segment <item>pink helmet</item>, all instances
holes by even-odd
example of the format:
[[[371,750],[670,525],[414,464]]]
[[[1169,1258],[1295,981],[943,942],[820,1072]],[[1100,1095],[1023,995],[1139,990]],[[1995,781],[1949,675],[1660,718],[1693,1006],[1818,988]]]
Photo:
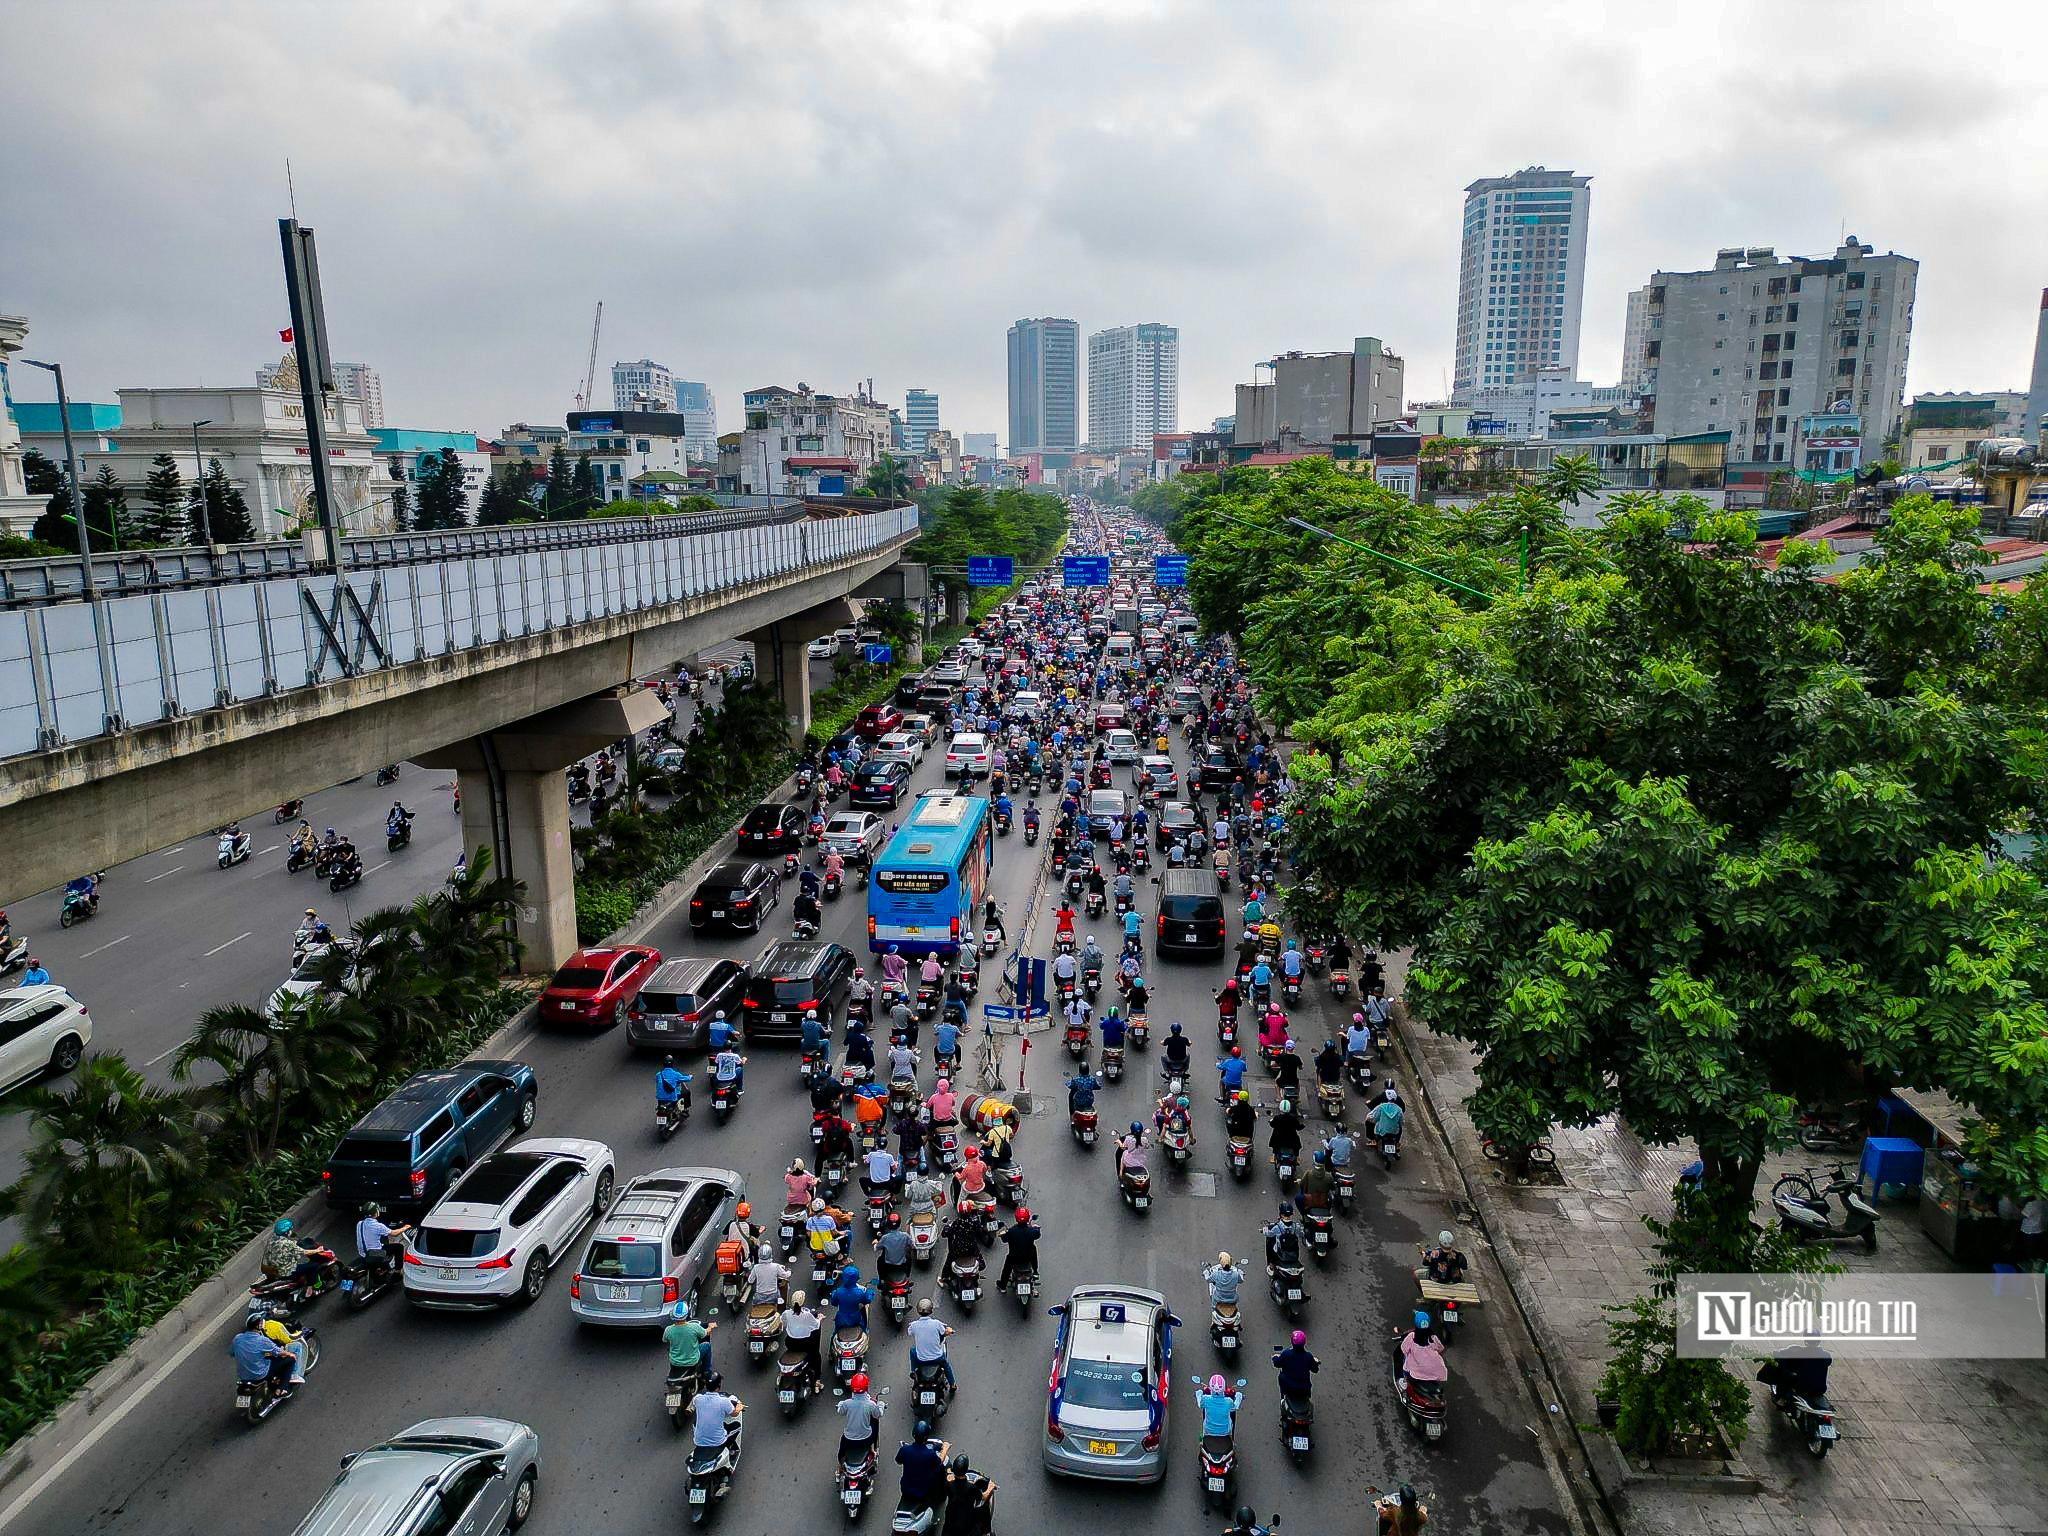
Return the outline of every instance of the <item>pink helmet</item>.
[[[1294,1347],[1301,1347],[1305,1345],[1306,1341],[1306,1336],[1304,1331],[1297,1329],[1291,1334],[1291,1342]]]
[[[1213,1394],[1220,1394],[1225,1390],[1226,1384],[1225,1378],[1219,1374],[1212,1374],[1208,1383],[1208,1391]]]

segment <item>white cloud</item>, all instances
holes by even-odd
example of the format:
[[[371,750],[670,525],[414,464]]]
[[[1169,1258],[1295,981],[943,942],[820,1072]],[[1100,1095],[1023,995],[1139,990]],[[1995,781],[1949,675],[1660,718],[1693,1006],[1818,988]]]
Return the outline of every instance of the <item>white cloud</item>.
[[[1450,357],[1460,190],[1471,179],[1541,162],[1595,177],[1581,371],[1600,381],[1616,375],[1624,295],[1656,268],[1704,266],[1724,243],[1824,251],[1846,230],[1923,261],[1911,387],[2004,387],[2024,382],[2038,297],[2047,163],[2031,103],[2048,24],[2034,7],[2001,18],[1995,48],[1931,3],[1828,7],[1739,2],[1696,12],[1618,4],[985,3],[981,0],[355,4],[317,8],[240,0],[83,4],[10,5],[3,39],[14,68],[0,121],[14,176],[0,227],[0,307],[29,314],[37,350],[65,358],[81,396],[108,398],[122,385],[240,380],[271,355],[284,310],[275,233],[291,156],[302,218],[317,229],[336,348],[381,367],[394,421],[490,431],[515,418],[558,418],[581,375],[591,303],[607,303],[600,362],[649,354],[713,384],[730,425],[743,389],[769,381],[937,387],[956,430],[1002,430],[1004,330],[1019,314],[1072,314],[1086,329],[1156,318],[1181,327],[1183,425],[1206,425],[1258,357],[1377,333],[1409,359],[1412,394],[1433,394]]]

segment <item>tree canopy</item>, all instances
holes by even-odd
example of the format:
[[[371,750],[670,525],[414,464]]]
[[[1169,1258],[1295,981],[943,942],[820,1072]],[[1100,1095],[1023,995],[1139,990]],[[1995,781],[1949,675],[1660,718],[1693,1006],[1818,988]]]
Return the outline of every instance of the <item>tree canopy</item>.
[[[1059,496],[1008,488],[991,493],[979,486],[961,485],[922,497],[922,530],[906,558],[930,565],[964,566],[970,555],[1009,555],[1021,565],[1042,561],[1052,553],[1066,529],[1066,506]],[[964,575],[940,575],[935,578],[944,585],[964,587]]]

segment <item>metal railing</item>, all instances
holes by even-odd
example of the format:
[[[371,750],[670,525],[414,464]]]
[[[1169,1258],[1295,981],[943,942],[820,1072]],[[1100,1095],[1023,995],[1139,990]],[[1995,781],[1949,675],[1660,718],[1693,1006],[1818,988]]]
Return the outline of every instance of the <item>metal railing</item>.
[[[162,568],[163,584],[144,591],[104,587],[96,604],[75,594],[79,563],[70,561],[74,594],[0,607],[0,759],[53,750],[63,744],[487,646],[600,618],[651,609],[785,578],[875,551],[918,532],[917,508],[901,506],[830,519],[805,519],[780,509],[348,539],[345,569],[339,573],[287,562],[292,545],[236,546],[219,558],[255,551],[253,565],[230,569],[203,550],[169,552],[199,561],[180,579],[176,563]]]

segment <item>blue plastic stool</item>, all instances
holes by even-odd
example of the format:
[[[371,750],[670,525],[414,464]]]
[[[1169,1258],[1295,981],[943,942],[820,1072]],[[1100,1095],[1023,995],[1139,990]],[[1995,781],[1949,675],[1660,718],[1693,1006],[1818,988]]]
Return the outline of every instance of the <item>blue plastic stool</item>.
[[[1869,1137],[1864,1141],[1859,1181],[1871,1199],[1877,1200],[1886,1186],[1918,1192],[1924,1168],[1925,1149],[1909,1139],[1889,1137]]]

